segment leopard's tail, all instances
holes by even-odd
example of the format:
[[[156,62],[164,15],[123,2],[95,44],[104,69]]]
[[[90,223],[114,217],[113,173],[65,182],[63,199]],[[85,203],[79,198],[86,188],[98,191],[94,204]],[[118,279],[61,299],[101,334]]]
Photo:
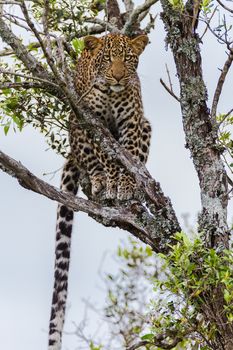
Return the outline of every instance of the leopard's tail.
[[[54,285],[51,310],[49,329],[48,350],[60,350],[61,348],[63,325],[64,325],[66,305],[68,282],[68,276],[70,260],[70,254],[71,238],[73,219],[73,211],[63,205],[59,204],[57,212],[56,238],[55,255],[54,281]],[[63,169],[61,184],[61,190],[76,195],[78,189],[79,171],[72,161],[68,159]]]

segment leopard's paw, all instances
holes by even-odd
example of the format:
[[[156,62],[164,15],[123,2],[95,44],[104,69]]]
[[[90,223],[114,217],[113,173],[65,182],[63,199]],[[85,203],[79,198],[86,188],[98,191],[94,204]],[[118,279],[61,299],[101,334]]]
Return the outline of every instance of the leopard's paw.
[[[136,187],[135,189],[135,184],[133,180],[129,175],[121,174],[120,179],[118,184],[117,193],[117,198],[121,201],[125,201],[134,198],[134,194]]]
[[[94,197],[96,196],[105,188],[106,184],[106,179],[104,175],[105,174],[99,174],[91,177],[92,192],[92,196]]]

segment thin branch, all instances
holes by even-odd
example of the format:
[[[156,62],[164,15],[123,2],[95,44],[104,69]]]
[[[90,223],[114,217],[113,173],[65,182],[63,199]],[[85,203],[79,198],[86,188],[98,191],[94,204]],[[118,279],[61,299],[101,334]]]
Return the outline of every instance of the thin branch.
[[[125,8],[127,14],[131,14],[134,9],[134,2],[131,0],[123,0],[123,1]]]
[[[16,76],[21,77],[25,79],[29,79],[41,82],[47,85],[48,85],[48,84],[57,88],[59,88],[59,85],[58,85],[54,83],[49,80],[47,80],[32,76],[19,73],[14,72],[7,70],[5,70],[0,67],[0,73],[3,74]],[[45,85],[44,88],[46,88]]]
[[[27,89],[38,88],[42,89],[44,88],[44,84],[42,84],[34,82],[29,82],[23,81],[25,82],[20,82],[16,83],[12,82],[0,83],[0,89],[10,89],[8,88],[18,89],[22,88]]]
[[[233,10],[228,7],[219,0],[216,1],[226,10],[231,13],[233,13]]]
[[[50,38],[48,22],[49,18],[49,11],[50,13],[49,4],[49,0],[44,0],[44,9],[42,19],[43,26],[45,35],[46,45],[48,52],[51,58],[52,55],[51,42]]]
[[[164,81],[160,78],[160,82],[162,85],[170,95],[174,98],[180,103],[180,98],[176,96],[172,90],[166,85]]]
[[[206,23],[206,27],[203,33],[200,38],[200,42],[202,40],[208,29],[210,25],[210,23],[216,12],[218,8],[218,6],[216,6],[213,11],[210,17]]]
[[[137,7],[135,9],[131,14],[129,18],[125,24],[123,30],[122,28],[122,33],[126,34],[126,35],[131,33],[132,27],[133,25],[134,27],[136,22],[137,23],[141,14],[151,8],[151,6],[158,2],[158,0],[147,0],[141,5],[140,5]]]
[[[107,24],[103,22],[103,25],[95,25],[90,27],[85,30],[78,32],[80,33],[76,33],[69,35],[71,41],[74,38],[81,38],[87,35],[92,35],[104,33],[105,29],[104,25]],[[11,55],[15,55],[15,51],[11,49],[5,49],[1,51],[0,52],[0,57],[10,56]],[[28,51],[29,52],[34,49],[39,48],[40,48],[40,43],[36,42],[32,42],[32,43],[25,47]],[[68,46],[70,46],[69,42],[64,38],[62,38],[62,40],[64,44],[66,49],[67,49]],[[111,32],[113,28],[113,27],[108,25],[108,30]],[[55,40],[51,40],[51,44],[53,44],[57,41]],[[50,36],[54,36],[54,35],[50,33]],[[69,54],[69,50],[65,50],[68,52]],[[39,33],[42,34],[44,33]]]
[[[155,21],[158,16],[158,14],[155,15],[157,16],[152,16],[150,13],[150,19],[146,26],[142,29],[142,32],[145,33],[149,34],[152,28],[153,30],[155,26]]]
[[[156,340],[156,335],[153,342],[149,341],[149,342],[145,340],[143,341],[138,342],[138,343],[131,346],[126,349],[129,350],[135,350],[143,346],[149,345],[158,347],[165,350],[170,350],[172,349],[182,341],[182,338],[180,337],[175,337],[173,341],[169,344],[164,342],[160,340],[161,338],[163,339],[165,338],[161,335],[158,335]]]
[[[110,32],[116,32],[116,28],[117,29],[115,25],[101,19],[97,18],[87,18],[86,17],[85,22],[90,23],[96,24],[100,26],[100,28],[101,26],[104,32],[106,29]]]
[[[58,80],[59,82],[59,74],[54,64],[54,62],[51,51],[46,49],[45,44],[40,35],[34,24],[30,18],[26,5],[24,1],[22,1],[21,6],[20,5],[23,14],[24,14],[25,19],[29,27],[32,31],[37,39],[44,54],[48,64],[52,71],[55,76]]]
[[[14,1],[0,1],[0,5],[20,5],[20,2]]]
[[[211,110],[211,116],[212,120],[215,124],[216,120],[216,118],[217,108],[219,100],[225,80],[230,68],[233,61],[233,50],[231,50],[221,72],[220,76],[218,80],[217,87],[216,87],[213,99]]]
[[[168,76],[169,83],[170,87],[170,89],[173,93],[173,87],[171,79],[169,70],[167,64],[165,64],[167,76]]]
[[[22,61],[25,66],[31,73],[36,75],[38,77],[43,79],[50,80],[51,76],[49,74],[37,59],[32,55],[28,52],[27,48],[23,45],[21,41],[11,30],[6,24],[1,15],[0,18],[0,36],[4,42],[5,42],[11,47],[14,52],[15,55]]]
[[[230,111],[225,114],[223,118],[217,125],[218,128],[222,125],[229,115],[233,112],[233,107]]]
[[[154,344],[149,342],[145,340],[143,341],[141,341],[135,344],[134,344],[126,349],[127,350],[135,350],[143,346],[150,345],[154,345]]]
[[[118,30],[116,29],[121,29],[123,26],[123,24],[120,10],[119,5],[117,0],[107,0],[106,2],[106,6],[107,22],[114,26],[114,31]]]

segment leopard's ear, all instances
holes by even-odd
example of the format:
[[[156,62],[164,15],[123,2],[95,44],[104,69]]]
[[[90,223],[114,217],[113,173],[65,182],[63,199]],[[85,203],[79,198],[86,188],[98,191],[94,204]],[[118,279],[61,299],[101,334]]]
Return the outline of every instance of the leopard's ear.
[[[96,48],[100,45],[101,41],[99,38],[92,36],[86,36],[84,39],[84,44],[86,49],[90,50],[94,50]]]
[[[131,40],[131,43],[135,52],[139,55],[143,52],[145,48],[149,41],[148,37],[146,36],[148,35],[142,34],[144,35],[140,35],[135,38]]]

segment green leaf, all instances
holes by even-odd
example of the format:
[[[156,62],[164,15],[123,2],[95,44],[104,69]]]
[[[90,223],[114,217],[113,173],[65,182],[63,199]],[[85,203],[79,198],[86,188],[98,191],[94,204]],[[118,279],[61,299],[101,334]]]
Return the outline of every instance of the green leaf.
[[[10,127],[10,122],[8,125],[7,123],[4,127],[4,134],[7,135]]]
[[[77,38],[74,38],[71,43],[72,43],[72,45],[77,54],[80,54],[84,48],[84,41]]]
[[[154,338],[154,334],[150,333],[146,334],[140,338],[143,340],[153,340]]]

